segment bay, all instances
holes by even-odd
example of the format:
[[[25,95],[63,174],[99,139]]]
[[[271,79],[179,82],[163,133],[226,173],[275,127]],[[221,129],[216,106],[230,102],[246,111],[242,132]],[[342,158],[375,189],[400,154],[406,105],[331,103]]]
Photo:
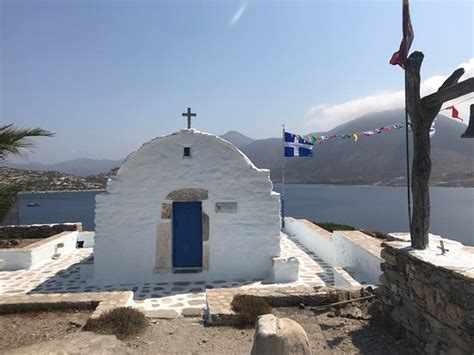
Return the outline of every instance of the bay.
[[[304,218],[318,222],[324,221],[347,224],[364,229],[383,232],[408,231],[408,217],[406,191],[406,187],[326,185],[285,185],[285,215],[297,218]],[[68,222],[82,222],[85,230],[95,230],[94,220],[95,196],[98,192],[66,192],[64,193],[27,194],[20,195],[20,220],[21,224]],[[459,188],[431,187],[431,221],[430,232],[474,246],[474,188]],[[29,202],[40,202],[40,207],[26,207]],[[275,184],[274,188],[276,192],[281,192],[281,185]]]

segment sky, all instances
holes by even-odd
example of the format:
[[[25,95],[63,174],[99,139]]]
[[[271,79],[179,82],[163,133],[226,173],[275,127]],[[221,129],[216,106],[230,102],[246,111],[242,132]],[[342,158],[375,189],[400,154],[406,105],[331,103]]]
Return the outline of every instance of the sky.
[[[311,0],[291,1],[225,0],[219,1],[161,0],[63,0],[59,1],[23,0],[0,0],[0,124],[12,123],[20,127],[41,127],[55,132],[56,137],[36,139],[37,149],[29,158],[34,162],[53,163],[82,157],[120,159],[152,138],[185,128],[187,122],[181,115],[189,105],[197,114],[192,127],[211,133],[222,134],[229,130],[236,130],[253,138],[278,137],[283,123],[288,131],[301,134],[326,130],[368,113],[403,107],[404,70],[387,64],[392,54],[398,49],[401,38],[401,1]],[[412,1],[410,5],[415,37],[412,50],[421,50],[425,55],[422,71],[423,93],[433,92],[452,71],[460,66],[467,68],[465,78],[474,75],[474,2],[470,0]],[[470,100],[460,105],[461,115],[467,122]]]

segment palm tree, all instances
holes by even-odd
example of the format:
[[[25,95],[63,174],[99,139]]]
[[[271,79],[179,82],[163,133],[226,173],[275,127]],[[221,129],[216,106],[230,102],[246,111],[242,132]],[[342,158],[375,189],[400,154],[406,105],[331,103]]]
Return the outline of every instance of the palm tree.
[[[27,156],[29,151],[34,147],[34,143],[26,139],[29,137],[51,137],[55,134],[40,128],[15,128],[12,124],[4,126],[0,126],[0,162],[4,161],[9,154],[23,156]]]
[[[4,126],[0,126],[0,162],[3,162],[9,154],[17,155],[25,157],[28,153],[34,147],[34,143],[26,139],[29,137],[51,137],[55,134],[40,128],[15,128],[12,124]],[[22,189],[22,185],[5,183],[0,183],[0,224],[16,202],[17,193]]]

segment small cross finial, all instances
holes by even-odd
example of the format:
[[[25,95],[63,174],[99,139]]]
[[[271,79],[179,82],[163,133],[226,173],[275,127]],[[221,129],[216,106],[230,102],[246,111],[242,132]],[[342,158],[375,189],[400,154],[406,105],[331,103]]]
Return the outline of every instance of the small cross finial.
[[[182,113],[183,118],[184,117],[187,117],[187,128],[190,129],[191,127],[191,117],[196,117],[197,115],[196,113],[192,113],[190,107],[188,107],[186,113]]]
[[[441,250],[441,255],[445,255],[448,250],[449,252],[449,249],[447,249],[444,247],[444,243],[441,239],[440,244],[441,245],[436,248],[442,249]]]

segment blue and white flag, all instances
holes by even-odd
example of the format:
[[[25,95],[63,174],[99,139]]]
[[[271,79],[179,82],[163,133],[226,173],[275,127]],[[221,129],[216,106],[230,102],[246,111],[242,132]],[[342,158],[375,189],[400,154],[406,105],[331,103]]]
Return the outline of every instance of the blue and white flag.
[[[284,157],[312,157],[313,153],[313,144],[302,137],[291,133],[285,132],[284,135]]]

